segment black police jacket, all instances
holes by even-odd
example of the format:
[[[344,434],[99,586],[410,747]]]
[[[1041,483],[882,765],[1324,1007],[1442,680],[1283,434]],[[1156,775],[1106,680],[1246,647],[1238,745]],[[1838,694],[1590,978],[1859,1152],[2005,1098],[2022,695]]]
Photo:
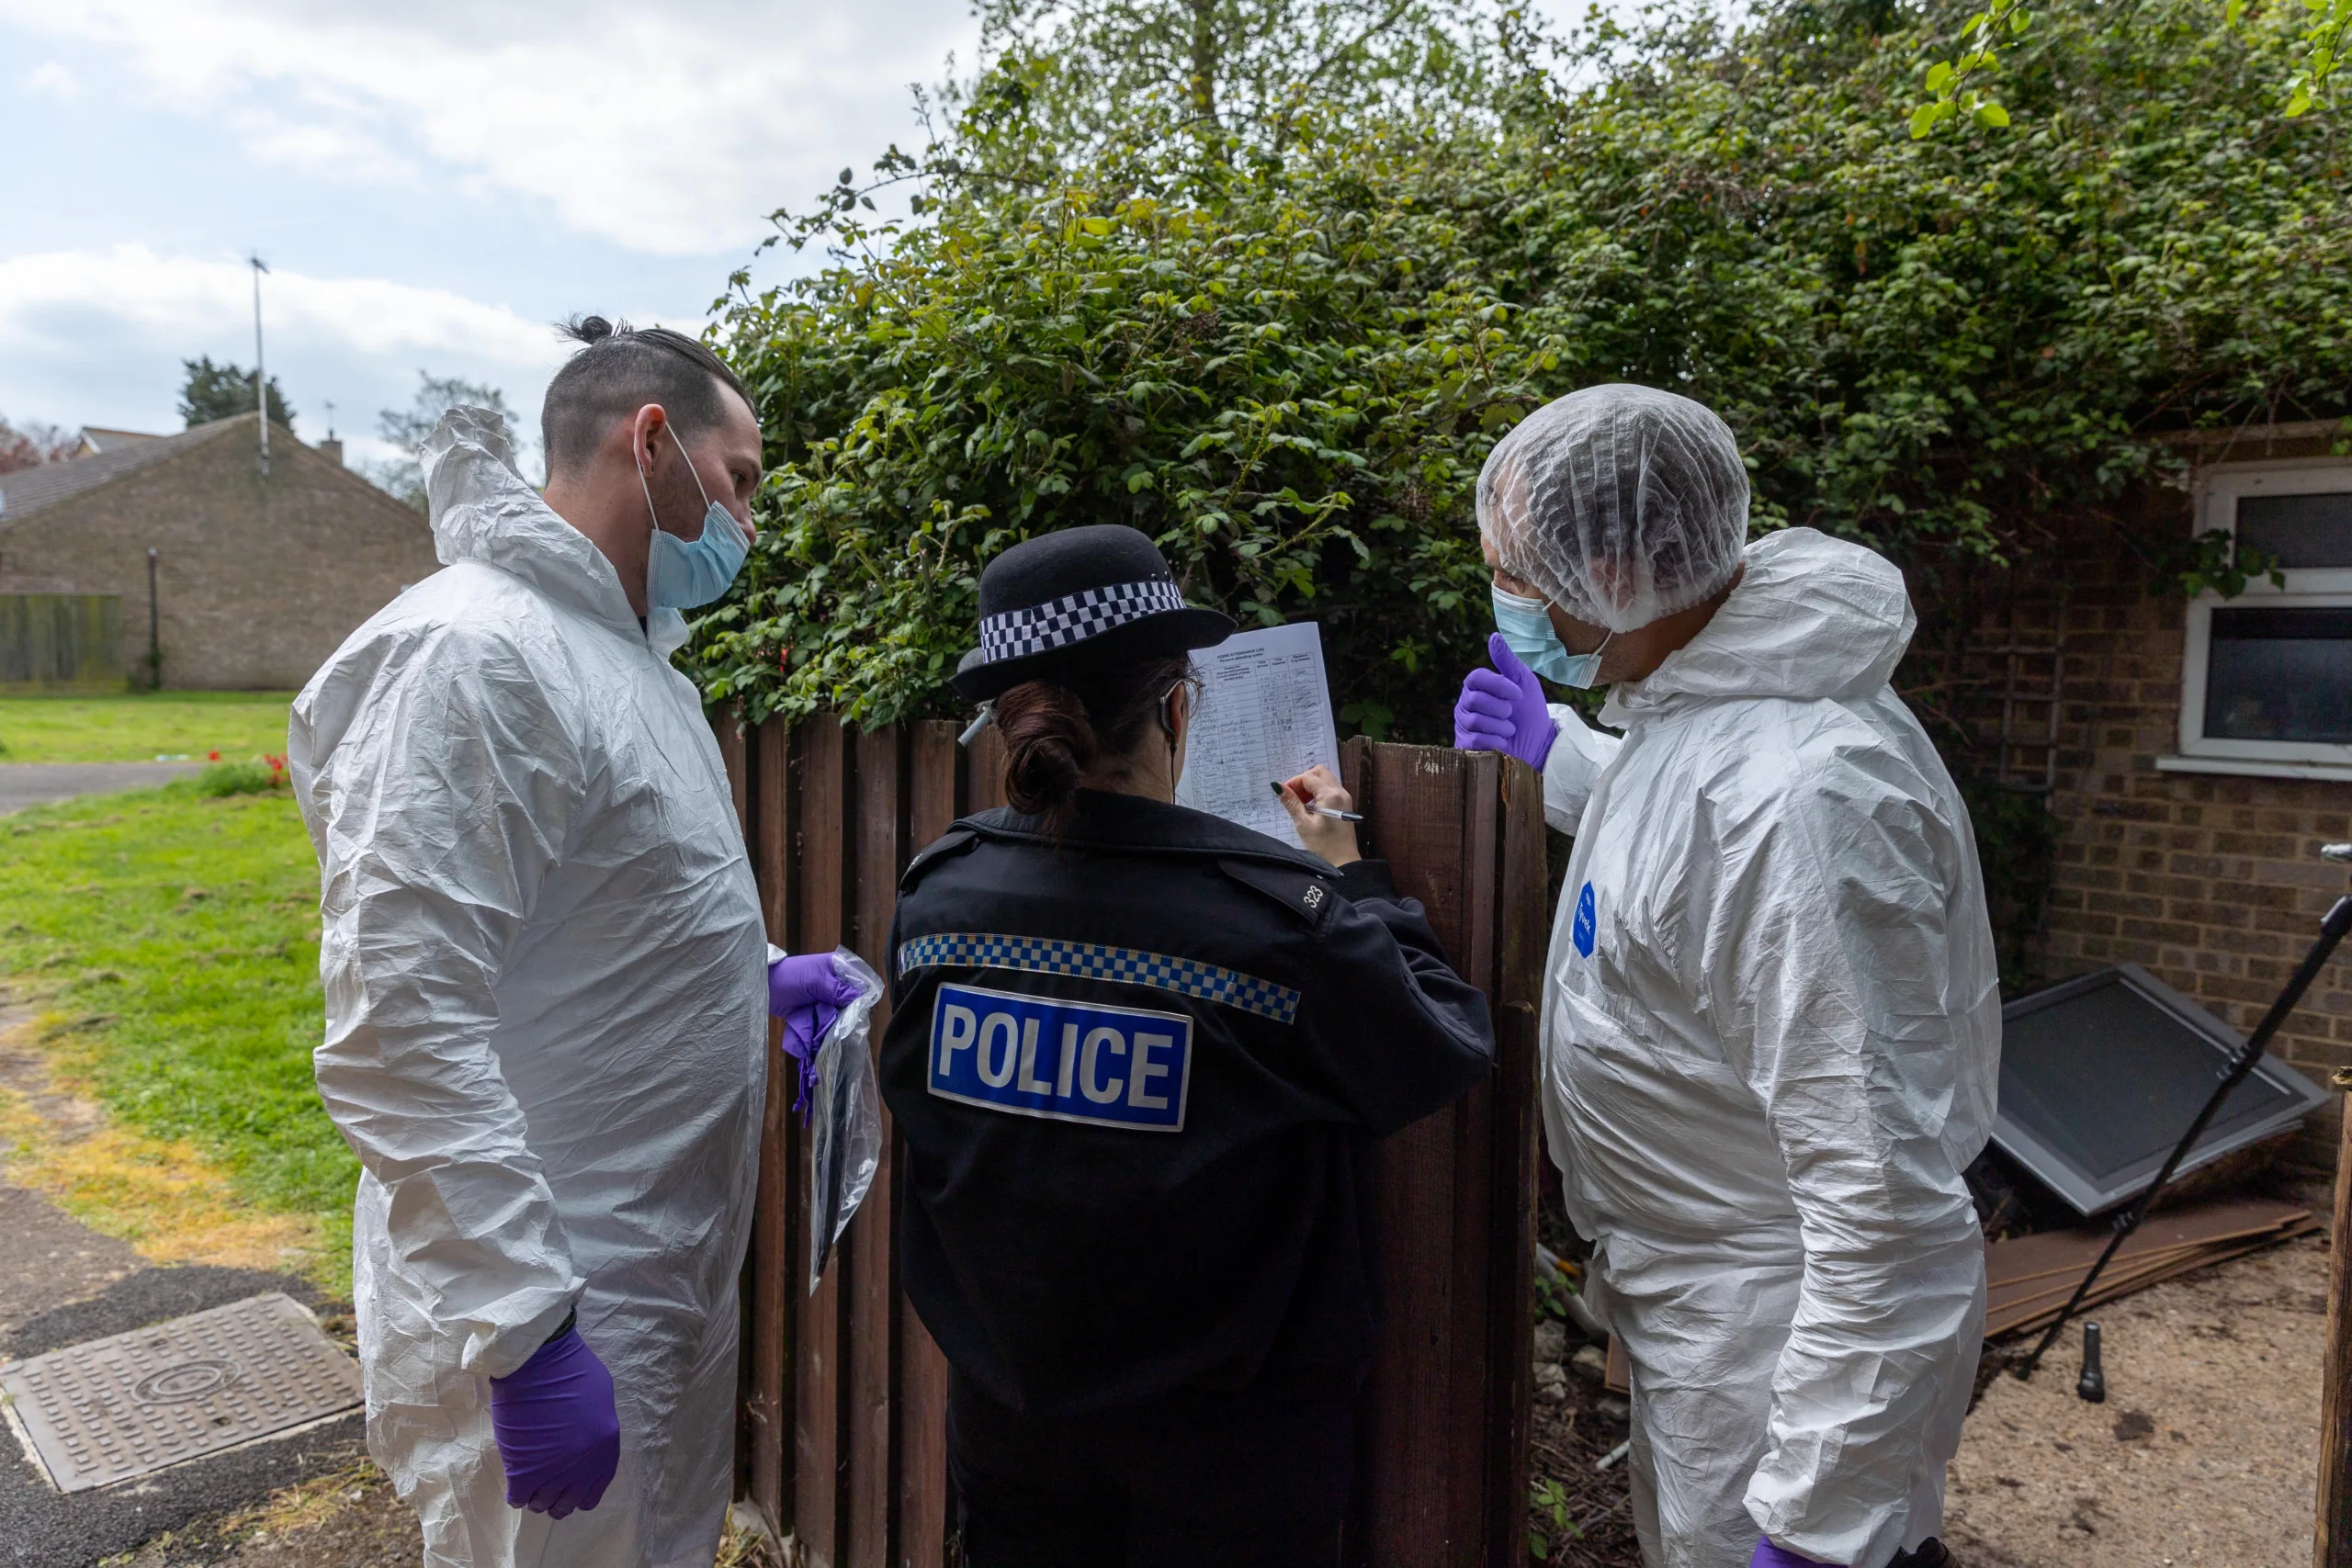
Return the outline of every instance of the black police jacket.
[[[891,942],[894,1009],[881,1052],[881,1088],[905,1141],[900,1263],[903,1287],[955,1370],[996,1403],[1041,1416],[1116,1410],[1164,1396],[1296,1381],[1302,1387],[1352,1387],[1368,1364],[1377,1333],[1370,1143],[1449,1103],[1490,1073],[1495,1047],[1484,996],[1452,972],[1417,902],[1398,896],[1384,863],[1362,860],[1343,869],[1207,814],[1134,796],[1086,792],[1058,840],[1035,820],[1003,809],[962,819],[904,874]]]

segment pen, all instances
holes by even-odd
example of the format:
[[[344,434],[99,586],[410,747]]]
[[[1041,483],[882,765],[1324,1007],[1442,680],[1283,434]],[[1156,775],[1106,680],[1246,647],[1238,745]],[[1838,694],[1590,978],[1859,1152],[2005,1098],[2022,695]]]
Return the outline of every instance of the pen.
[[[1302,803],[1306,810],[1312,814],[1344,821],[1362,822],[1364,818],[1362,814],[1328,807],[1311,803]],[[1287,793],[1283,784],[1273,781],[1269,786],[1279,795],[1283,795]]]

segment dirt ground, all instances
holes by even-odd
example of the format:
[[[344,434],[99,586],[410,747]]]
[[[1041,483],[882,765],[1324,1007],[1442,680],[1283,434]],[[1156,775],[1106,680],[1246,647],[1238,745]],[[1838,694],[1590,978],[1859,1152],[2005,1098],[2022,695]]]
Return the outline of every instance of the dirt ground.
[[[107,1560],[100,1568],[414,1568],[423,1548],[415,1517],[395,1496],[386,1477],[355,1448],[346,1469],[277,1494],[266,1505],[225,1519],[209,1521],[152,1542],[135,1552]],[[781,1568],[780,1560],[757,1535],[741,1529],[730,1518],[714,1568]]]
[[[224,1518],[199,1522],[153,1540],[133,1552],[107,1560],[102,1568],[191,1568],[197,1564],[237,1568],[413,1568],[423,1549],[414,1517],[392,1494],[389,1483],[355,1446],[339,1471],[277,1493],[264,1505]]]
[[[2075,1397],[2081,1338],[2070,1332],[2030,1384],[1997,1375],[1969,1418],[1950,1477],[1945,1539],[1965,1568],[2302,1568],[2312,1558],[2328,1268],[2327,1247],[2314,1236],[2154,1288],[2099,1309],[2108,1402],[2089,1404]]]
[[[2145,1291],[2100,1309],[2109,1401],[2092,1405],[2075,1397],[2081,1339],[2071,1332],[2030,1384],[1996,1375],[1965,1426],[1962,1450],[1950,1470],[1944,1538],[1962,1568],[2298,1568],[2311,1561],[2329,1258],[2324,1240],[2313,1236]],[[1539,1488],[1549,1482],[1577,1530],[1552,1530],[1544,1568],[1639,1568],[1623,1466],[1592,1469],[1627,1433],[1623,1403],[1602,1393],[1589,1358],[1584,1374],[1538,1368],[1530,1471]],[[1538,1362],[1576,1350],[1573,1334],[1564,1345],[1539,1343]]]
[[[1530,1526],[1546,1538],[1541,1562],[1548,1568],[1642,1568],[1633,1527],[1627,1472],[1622,1459],[1604,1472],[1594,1467],[1629,1437],[1630,1426],[1625,1400],[1603,1392],[1600,1361],[1589,1353],[1580,1366],[1565,1366],[1555,1375],[1539,1364],[1531,1426],[1530,1473],[1536,1497]],[[1578,1337],[1555,1323],[1538,1332],[1538,1363],[1577,1349]],[[1554,1510],[1564,1514],[1571,1528],[1559,1529]]]

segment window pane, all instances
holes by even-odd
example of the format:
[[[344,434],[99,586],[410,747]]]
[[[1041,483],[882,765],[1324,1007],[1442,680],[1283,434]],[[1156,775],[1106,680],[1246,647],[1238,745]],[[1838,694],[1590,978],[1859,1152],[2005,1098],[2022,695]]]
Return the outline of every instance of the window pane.
[[[2222,1047],[2120,980],[2004,1021],[1997,1103],[2002,1116],[2074,1162],[2095,1181],[2105,1186],[2135,1166],[2167,1154],[2213,1090],[2217,1067],[2226,1059]],[[2289,1103],[2285,1089],[2257,1073],[2233,1089],[2199,1147],[2231,1124],[2255,1120]]]
[[[2211,739],[2352,744],[2352,609],[2237,609],[2214,611],[2208,671],[2204,734]]]
[[[2352,567],[2352,491],[2324,493],[2240,497],[2236,504],[2236,537],[2239,543],[2276,558],[2278,565],[2289,570]]]

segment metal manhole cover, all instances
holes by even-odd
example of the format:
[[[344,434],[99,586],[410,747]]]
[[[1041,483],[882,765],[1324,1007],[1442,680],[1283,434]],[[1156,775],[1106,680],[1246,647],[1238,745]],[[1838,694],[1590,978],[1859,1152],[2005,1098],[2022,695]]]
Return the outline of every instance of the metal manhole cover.
[[[199,1359],[179,1363],[141,1379],[132,1389],[133,1401],[147,1404],[173,1404],[200,1398],[222,1389],[236,1375],[233,1363],[217,1359]]]
[[[348,1410],[361,1402],[358,1369],[350,1357],[322,1333],[309,1313],[287,1295],[275,1292],[0,1367],[0,1391],[59,1490],[69,1493],[107,1486]]]

